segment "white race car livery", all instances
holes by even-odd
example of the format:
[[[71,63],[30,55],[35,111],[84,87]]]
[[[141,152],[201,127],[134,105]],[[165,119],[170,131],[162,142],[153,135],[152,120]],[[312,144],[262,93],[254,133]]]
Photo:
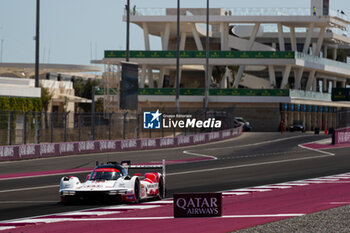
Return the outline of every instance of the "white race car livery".
[[[165,197],[165,163],[164,159],[162,165],[130,165],[130,161],[124,161],[120,164],[116,162],[109,162],[106,164],[97,166],[87,177],[86,181],[82,182],[75,176],[62,177],[60,184],[59,194],[61,198],[61,202],[65,203],[83,200],[103,200],[110,199],[125,202],[138,202],[143,199],[157,198],[161,199]],[[128,169],[152,169],[161,169],[163,172],[148,172],[144,174],[136,173],[132,176],[128,176]]]

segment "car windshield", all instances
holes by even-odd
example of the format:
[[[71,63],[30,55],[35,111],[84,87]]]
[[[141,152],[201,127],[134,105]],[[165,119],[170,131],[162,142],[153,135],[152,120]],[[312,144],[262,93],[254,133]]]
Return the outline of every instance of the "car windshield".
[[[296,125],[303,125],[304,124],[303,121],[293,121],[293,124]]]
[[[119,171],[115,169],[96,169],[90,176],[89,180],[117,180],[121,175]]]

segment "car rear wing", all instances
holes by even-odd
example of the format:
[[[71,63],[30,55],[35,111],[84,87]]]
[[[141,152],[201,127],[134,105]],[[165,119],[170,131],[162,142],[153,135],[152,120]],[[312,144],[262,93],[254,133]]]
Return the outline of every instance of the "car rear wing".
[[[128,170],[129,169],[162,169],[162,175],[164,178],[165,180],[166,174],[166,165],[165,160],[162,160],[162,164],[156,165],[131,165],[131,162],[129,161],[122,161],[121,164],[124,168]]]

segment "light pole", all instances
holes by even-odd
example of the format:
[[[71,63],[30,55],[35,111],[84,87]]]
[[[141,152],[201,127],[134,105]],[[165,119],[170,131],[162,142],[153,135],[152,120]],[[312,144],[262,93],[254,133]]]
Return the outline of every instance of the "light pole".
[[[40,0],[37,0],[36,3],[36,34],[35,39],[36,43],[35,50],[35,87],[39,87],[39,50],[40,32]]]
[[[92,84],[91,94],[92,92],[91,96],[92,100],[91,111],[91,137],[90,137],[93,142],[95,139],[95,91],[96,87],[93,85]]]
[[[209,95],[209,0],[207,0],[206,18],[206,60],[205,77],[205,92],[204,105],[205,109],[207,109],[209,100],[208,101]]]
[[[126,10],[127,18],[127,27],[126,31],[127,29],[126,36],[126,62],[129,62],[130,51],[129,50],[130,31],[130,0],[127,0]]]
[[[1,39],[0,42],[1,40],[0,53],[0,63],[2,63],[3,59],[3,47],[4,39]]]
[[[176,83],[175,81],[176,89],[176,97],[175,101],[176,107],[176,111],[178,114],[180,110],[179,103],[180,86],[179,79],[179,74],[180,70],[179,66],[180,50],[180,38],[179,40],[180,34],[180,0],[177,0],[177,36],[176,55]]]

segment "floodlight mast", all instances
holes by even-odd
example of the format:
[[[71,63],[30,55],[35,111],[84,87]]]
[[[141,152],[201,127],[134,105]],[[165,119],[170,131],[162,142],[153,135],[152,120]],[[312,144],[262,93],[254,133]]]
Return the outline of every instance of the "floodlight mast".
[[[175,101],[176,107],[176,112],[179,113],[180,111],[179,101],[180,89],[180,77],[179,79],[180,73],[180,66],[179,62],[180,58],[180,0],[177,0],[177,34],[176,43],[177,41],[176,50],[176,83],[175,81],[176,95]]]
[[[40,32],[40,0],[37,0],[36,3],[36,30],[35,41],[36,43],[35,48],[35,87],[39,88],[39,52]]]

